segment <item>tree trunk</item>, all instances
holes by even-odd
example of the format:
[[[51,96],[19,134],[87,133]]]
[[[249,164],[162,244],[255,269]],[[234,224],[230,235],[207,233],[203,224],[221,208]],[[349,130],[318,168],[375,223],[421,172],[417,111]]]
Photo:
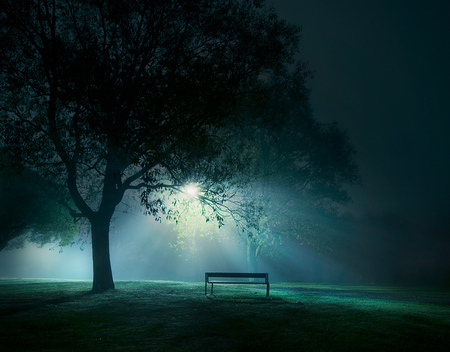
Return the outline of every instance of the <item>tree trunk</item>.
[[[252,273],[256,273],[258,271],[257,262],[257,249],[258,247],[253,241],[250,237],[247,237],[247,268],[248,272]]]
[[[93,268],[93,282],[92,293],[101,293],[115,288],[113,279],[110,259],[109,240],[109,232],[110,218],[99,215],[91,220],[92,242]]]

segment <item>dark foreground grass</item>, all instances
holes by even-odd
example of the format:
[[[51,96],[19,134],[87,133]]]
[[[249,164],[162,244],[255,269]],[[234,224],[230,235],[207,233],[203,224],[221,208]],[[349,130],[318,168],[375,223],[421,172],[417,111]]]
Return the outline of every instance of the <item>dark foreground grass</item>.
[[[369,287],[284,284],[272,285],[270,298],[265,298],[265,290],[246,285],[217,286],[214,297],[205,297],[203,283],[140,281],[116,282],[117,289],[101,295],[90,295],[90,282],[0,279],[0,351],[242,351],[447,351],[450,340],[450,296],[448,292],[396,289],[384,287]]]

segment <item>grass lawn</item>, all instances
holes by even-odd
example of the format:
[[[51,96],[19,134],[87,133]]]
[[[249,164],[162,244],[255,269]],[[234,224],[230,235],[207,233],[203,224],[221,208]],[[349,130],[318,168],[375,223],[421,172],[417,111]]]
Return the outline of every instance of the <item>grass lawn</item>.
[[[219,351],[447,351],[450,344],[450,292],[370,286],[348,286],[297,284],[272,284],[269,298],[265,298],[265,285],[218,285],[214,290],[215,296],[204,297],[204,283],[152,281],[116,281],[116,289],[101,295],[90,295],[91,282],[77,281],[0,279],[0,351]]]

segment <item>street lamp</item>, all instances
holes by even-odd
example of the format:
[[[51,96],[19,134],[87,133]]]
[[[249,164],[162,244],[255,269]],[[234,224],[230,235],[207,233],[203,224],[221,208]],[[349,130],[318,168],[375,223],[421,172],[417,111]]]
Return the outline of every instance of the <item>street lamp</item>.
[[[183,193],[185,193],[188,197],[193,198],[197,198],[199,193],[199,189],[196,184],[190,183],[183,187]]]

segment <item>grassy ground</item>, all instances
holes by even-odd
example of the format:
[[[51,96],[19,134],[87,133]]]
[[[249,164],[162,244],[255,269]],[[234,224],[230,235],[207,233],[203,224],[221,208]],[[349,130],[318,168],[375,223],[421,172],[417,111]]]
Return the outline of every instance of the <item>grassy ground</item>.
[[[0,351],[255,351],[447,351],[450,335],[450,293],[446,292],[391,288],[294,284],[275,284],[271,286],[271,297],[266,299],[264,285],[258,288],[253,285],[228,285],[215,287],[215,296],[204,297],[204,283],[140,281],[116,282],[116,290],[100,295],[89,295],[90,282],[0,279]]]

